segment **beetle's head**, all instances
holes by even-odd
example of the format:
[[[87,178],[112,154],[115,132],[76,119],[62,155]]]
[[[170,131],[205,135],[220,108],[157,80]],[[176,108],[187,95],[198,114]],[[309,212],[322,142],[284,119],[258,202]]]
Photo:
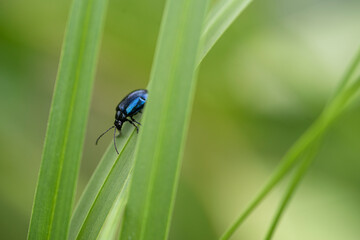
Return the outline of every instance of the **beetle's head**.
[[[123,121],[119,120],[116,119],[114,122],[115,127],[120,131],[122,127]]]

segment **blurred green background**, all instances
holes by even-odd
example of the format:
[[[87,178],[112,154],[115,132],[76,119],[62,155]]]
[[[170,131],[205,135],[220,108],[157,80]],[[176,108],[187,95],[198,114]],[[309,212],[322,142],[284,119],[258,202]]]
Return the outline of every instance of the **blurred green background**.
[[[360,45],[360,0],[255,1],[223,36],[206,58],[201,67],[173,221],[169,239],[216,239],[238,215],[266,181],[285,152],[318,115]],[[0,2],[0,101],[1,107],[0,130],[0,239],[25,239],[30,216],[51,99],[70,1],[4,0]],[[321,239],[359,239],[360,233],[360,105],[358,100],[348,108],[327,133],[315,163],[302,183],[280,223],[274,239],[284,240]],[[97,136],[113,123],[115,105],[130,91],[147,86],[164,1],[115,0],[110,2],[94,89],[77,194],[79,196],[111,139],[111,133],[96,147],[94,143]],[[239,230],[234,239],[263,239],[286,184],[281,184]]]

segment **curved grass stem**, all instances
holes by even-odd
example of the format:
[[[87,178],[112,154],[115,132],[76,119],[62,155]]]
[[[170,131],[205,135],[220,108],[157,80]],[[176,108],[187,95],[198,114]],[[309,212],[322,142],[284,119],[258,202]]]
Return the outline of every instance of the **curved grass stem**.
[[[282,201],[276,214],[265,238],[266,240],[270,240],[272,237],[281,217],[291,199],[291,198],[300,182],[306,173],[313,161],[317,152],[320,143],[320,139],[315,142],[314,146],[310,149],[306,155],[298,168],[295,173],[288,187]]]
[[[294,144],[282,159],[279,166],[264,187],[260,191],[249,205],[245,209],[243,212],[225,232],[220,239],[223,240],[229,239],[249,215],[259,204],[272,189],[277,185],[299,160],[300,155],[306,152],[310,145],[314,143],[316,139],[320,137],[335,119],[350,102],[357,92],[360,87],[360,76],[351,84],[349,83],[360,63],[360,50],[354,59],[336,91],[335,95],[318,118],[309,128]]]

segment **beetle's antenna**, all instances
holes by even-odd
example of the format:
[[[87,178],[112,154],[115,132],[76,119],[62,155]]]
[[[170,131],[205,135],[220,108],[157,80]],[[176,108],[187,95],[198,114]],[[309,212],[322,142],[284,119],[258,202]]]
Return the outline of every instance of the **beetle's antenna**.
[[[98,137],[96,141],[96,146],[98,143],[99,139],[111,129],[115,127],[116,126],[113,126],[108,129]]]
[[[114,143],[115,149],[117,153],[118,155],[119,153],[117,149],[115,137],[116,135],[116,129],[115,127],[114,134]]]

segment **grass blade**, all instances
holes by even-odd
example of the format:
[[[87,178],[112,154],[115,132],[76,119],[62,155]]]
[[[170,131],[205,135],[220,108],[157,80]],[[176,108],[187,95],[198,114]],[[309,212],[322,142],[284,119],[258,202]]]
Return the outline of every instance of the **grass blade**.
[[[311,149],[306,157],[298,168],[297,171],[293,177],[287,190],[277,212],[270,227],[265,239],[270,240],[272,237],[277,226],[284,211],[302,178],[303,178],[312,162],[317,152],[317,145],[315,142],[315,146]],[[338,86],[335,91],[334,97],[336,97],[340,92],[344,90],[350,81],[356,70],[360,62],[360,48],[357,54],[349,68],[346,72],[342,80]]]
[[[280,219],[297,187],[307,171],[314,159],[318,149],[318,143],[315,143],[315,146],[314,146],[308,151],[307,156],[305,156],[302,162],[298,168],[291,181],[277,212],[275,216],[267,234],[265,238],[266,240],[270,240],[272,237],[277,225],[278,225]],[[319,141],[321,140],[316,140]]]
[[[87,188],[81,198],[72,218],[69,235],[69,239],[96,239],[98,236],[117,198],[125,199],[126,195],[126,187],[133,165],[133,155],[135,146],[137,139],[137,135],[132,127],[130,128],[124,127],[119,138],[117,138],[117,146],[121,149],[119,155],[115,152],[113,144],[111,144],[106,152],[103,159],[98,166],[93,175],[89,183]]]
[[[39,176],[28,236],[29,239],[66,239],[73,204],[74,196],[85,132],[97,57],[99,49],[100,38],[106,9],[106,0],[75,0],[72,7],[63,45],[59,69],[52,102]]]
[[[246,207],[244,211],[226,231],[221,238],[222,240],[229,239],[248,216],[258,205],[263,199],[274,187],[291,169],[297,161],[300,155],[307,151],[309,146],[313,144],[316,139],[321,136],[335,119],[349,103],[356,94],[360,87],[360,77],[346,88],[344,84],[340,84],[338,90],[338,94],[332,98],[330,102],[319,117],[299,139],[293,145],[282,159],[279,165],[270,179],[255,197],[251,203]],[[359,66],[360,62],[360,57],[357,56],[351,66],[356,66],[348,68],[350,73],[345,74],[345,77],[342,82],[348,83],[355,72],[355,68]]]
[[[142,130],[139,135],[139,142],[136,149],[134,173],[130,187],[129,200],[125,210],[121,239],[166,239],[168,234],[180,168],[186,132],[188,125],[195,84],[195,76],[196,62],[198,54],[201,29],[204,21],[207,0],[168,0],[165,9],[150,80],[149,99],[145,110]]]
[[[127,201],[126,201],[128,194],[128,185],[129,181],[127,181],[123,191],[116,200],[111,210],[110,210],[103,227],[102,228],[98,238],[96,239],[102,240],[106,240],[117,239],[119,234],[120,227],[122,215],[124,209]]]
[[[360,47],[351,64],[349,65],[348,69],[337,87],[335,91],[334,97],[338,95],[348,84],[351,80],[359,66],[360,62]]]
[[[211,10],[207,16],[201,38],[202,42],[202,47],[201,52],[199,56],[198,62],[200,63],[204,58],[217,41],[224,33],[240,14],[248,7],[252,0],[219,0],[216,4]]]
[[[129,141],[135,136],[127,133],[122,135],[120,139],[117,139],[117,145],[121,155],[117,156],[114,154],[112,142],[110,144],[108,149],[100,162],[98,167],[83,194],[74,213],[71,223],[70,234],[69,233],[70,239],[74,239],[77,235],[81,228],[87,229],[91,229],[93,236],[99,234],[93,231],[95,229],[101,229],[104,223],[99,218],[95,225],[92,225],[92,229],[86,225],[91,222],[84,220],[88,218],[93,218],[94,211],[90,211],[96,203],[94,199],[104,199],[100,196],[104,194],[108,196],[107,201],[109,207],[111,204],[111,200],[115,205],[115,195],[109,196],[106,191],[99,192],[106,178],[112,179],[110,171],[115,162],[119,161],[119,157],[124,159],[120,161],[126,161],[133,162],[133,157],[123,158],[122,154],[124,146],[127,146],[128,150],[135,151],[135,146],[126,145],[125,142]],[[197,68],[201,61],[209,51],[215,43],[214,39],[218,39],[222,33],[226,30],[240,13],[245,9],[240,7],[244,1],[234,0],[236,1],[221,0],[215,7],[206,18],[205,29],[213,29],[205,34],[204,30],[202,31],[201,42],[206,44],[200,46],[203,54],[201,60],[198,57]],[[237,9],[237,15],[226,15],[227,9]],[[107,212],[109,208],[105,206],[102,210],[105,215],[110,214]],[[218,14],[214,14],[217,10],[222,12]],[[216,37],[212,36],[211,33],[218,35]],[[119,206],[125,206],[123,204]]]

